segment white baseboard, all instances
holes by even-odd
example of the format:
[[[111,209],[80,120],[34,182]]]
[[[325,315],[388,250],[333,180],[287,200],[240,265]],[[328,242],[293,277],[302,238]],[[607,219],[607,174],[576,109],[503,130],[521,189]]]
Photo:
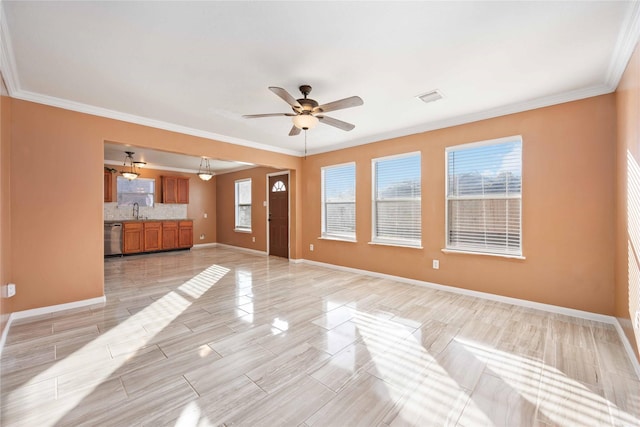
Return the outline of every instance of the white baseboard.
[[[297,263],[300,262],[307,264],[343,271],[351,272],[368,276],[393,280],[400,282],[463,295],[530,308],[553,313],[600,322],[613,325],[616,329],[630,360],[633,365],[639,380],[640,378],[640,364],[627,338],[618,321],[615,317],[591,312],[515,298],[449,286],[413,279],[376,272],[303,259],[294,261]]]
[[[236,250],[245,252],[250,253],[255,255],[266,256],[268,255],[266,251],[263,251],[252,249],[236,246],[219,243],[217,243],[216,246],[228,249]]]
[[[214,242],[215,243],[209,243],[195,244],[193,245],[193,249],[199,249],[213,247],[217,247],[218,245],[218,244]]]
[[[0,356],[1,356],[10,327],[15,320],[23,319],[57,312],[77,308],[89,306],[91,305],[102,304],[106,302],[106,297],[104,296],[99,297],[55,305],[20,311],[11,313],[0,339]]]
[[[306,260],[302,259],[291,259],[290,257],[289,261],[290,263],[297,264],[303,263]]]

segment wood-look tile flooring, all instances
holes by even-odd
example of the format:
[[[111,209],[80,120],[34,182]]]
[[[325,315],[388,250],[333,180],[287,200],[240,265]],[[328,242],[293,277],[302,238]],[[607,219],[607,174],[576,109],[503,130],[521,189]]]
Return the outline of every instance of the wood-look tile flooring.
[[[640,426],[640,385],[613,326],[366,276],[245,253],[222,247],[105,260],[106,304],[47,315],[13,323],[2,357],[2,426],[162,426],[246,425],[251,426],[387,426],[404,425],[427,426]]]

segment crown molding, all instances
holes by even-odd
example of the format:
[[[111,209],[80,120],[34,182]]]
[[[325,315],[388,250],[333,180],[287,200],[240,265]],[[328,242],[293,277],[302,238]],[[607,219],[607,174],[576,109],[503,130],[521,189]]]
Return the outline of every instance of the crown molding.
[[[565,103],[610,93],[616,90],[602,83],[595,86],[533,99],[468,114],[431,122],[390,132],[378,134],[356,140],[343,144],[330,146],[315,150],[309,150],[308,155],[318,154],[356,146],[436,130],[470,123],[483,120]]]
[[[139,116],[77,102],[40,94],[28,91],[18,90],[10,96],[17,99],[55,107],[78,112],[122,121],[174,132],[203,138],[247,147],[266,151],[295,156],[301,156],[300,152],[228,136],[163,121]]]
[[[605,82],[607,86],[616,89],[631,57],[640,37],[640,2],[634,0],[629,6],[629,10],[623,24],[617,40],[616,45],[612,54],[610,65],[608,69]]]

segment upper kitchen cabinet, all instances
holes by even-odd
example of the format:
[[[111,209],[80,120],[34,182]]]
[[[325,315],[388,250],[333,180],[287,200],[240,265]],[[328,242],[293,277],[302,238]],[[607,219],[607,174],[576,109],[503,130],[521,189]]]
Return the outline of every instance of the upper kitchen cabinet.
[[[168,203],[189,204],[189,178],[172,176],[161,176],[162,184],[162,197],[163,203]]]
[[[113,184],[112,173],[109,171],[105,169],[104,172],[104,202],[112,202],[113,200]]]

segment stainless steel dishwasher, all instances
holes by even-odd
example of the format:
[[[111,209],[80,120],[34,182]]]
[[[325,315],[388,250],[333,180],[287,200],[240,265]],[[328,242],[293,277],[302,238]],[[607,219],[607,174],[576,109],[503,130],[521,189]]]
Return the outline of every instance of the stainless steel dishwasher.
[[[122,230],[123,228],[122,223],[104,223],[104,256],[115,255],[122,255]]]

